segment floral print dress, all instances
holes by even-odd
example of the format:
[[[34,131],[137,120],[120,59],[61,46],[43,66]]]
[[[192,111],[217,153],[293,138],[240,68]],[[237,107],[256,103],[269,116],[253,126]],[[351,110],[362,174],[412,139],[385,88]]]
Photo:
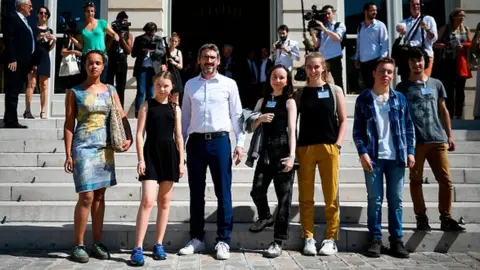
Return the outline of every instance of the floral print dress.
[[[75,96],[76,104],[76,128],[73,137],[72,151],[73,167],[74,167],[73,174],[76,192],[81,192],[92,191],[116,185],[115,167],[114,160],[114,151],[110,144],[110,134],[108,126],[110,118],[110,109],[112,105],[112,93],[116,92],[114,86],[108,86],[109,89],[105,92],[96,94],[88,92],[79,86],[76,86],[71,89]]]

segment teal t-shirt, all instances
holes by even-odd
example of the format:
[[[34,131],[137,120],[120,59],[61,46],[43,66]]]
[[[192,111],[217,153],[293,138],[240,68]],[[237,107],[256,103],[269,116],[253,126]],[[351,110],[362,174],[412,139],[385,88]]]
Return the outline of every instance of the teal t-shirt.
[[[83,50],[82,50],[84,54],[88,52],[90,50],[97,50],[106,51],[105,36],[106,30],[108,25],[107,21],[99,19],[97,21],[97,27],[91,31],[87,30],[88,29],[83,28],[82,32],[83,44]]]

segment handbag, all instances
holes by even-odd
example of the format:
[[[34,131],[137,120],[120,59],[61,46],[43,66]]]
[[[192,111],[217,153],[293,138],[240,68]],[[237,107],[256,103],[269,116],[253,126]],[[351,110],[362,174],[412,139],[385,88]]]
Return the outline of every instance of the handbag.
[[[60,67],[59,72],[59,77],[73,76],[74,75],[80,74],[80,70],[78,65],[77,58],[74,54],[68,54],[62,58]],[[72,41],[72,50],[74,49],[74,45]]]
[[[109,90],[112,102],[109,127],[110,133],[111,145],[115,152],[124,152],[123,146],[126,140],[126,134],[123,123],[122,117],[119,109],[117,108],[113,93],[112,86],[107,84]]]

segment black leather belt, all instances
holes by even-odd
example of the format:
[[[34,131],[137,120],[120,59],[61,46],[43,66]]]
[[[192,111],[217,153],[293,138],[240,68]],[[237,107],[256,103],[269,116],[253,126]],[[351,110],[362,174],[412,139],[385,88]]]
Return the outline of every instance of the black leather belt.
[[[230,133],[223,131],[221,132],[203,133],[193,133],[189,135],[189,137],[194,138],[202,138],[206,140],[208,140],[215,139],[221,137],[226,136]]]

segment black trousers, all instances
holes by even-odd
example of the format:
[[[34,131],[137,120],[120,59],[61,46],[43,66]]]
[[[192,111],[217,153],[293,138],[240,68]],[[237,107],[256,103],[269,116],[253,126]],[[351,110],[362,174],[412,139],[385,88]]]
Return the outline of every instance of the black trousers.
[[[332,58],[328,60],[326,60],[326,62],[328,69],[332,75],[332,76],[334,80],[334,84],[340,87],[344,90],[343,85],[343,73],[342,60],[342,56],[337,56],[339,57]]]
[[[447,99],[445,100],[447,108],[451,118],[456,117],[461,118],[463,115],[463,111],[465,100],[465,91],[466,79],[462,78],[457,75],[456,64],[456,59],[450,60],[442,60],[442,66],[444,66],[443,73],[441,77],[441,81],[443,82],[447,95]]]
[[[17,111],[19,95],[24,88],[27,80],[27,76],[29,72],[29,65],[17,62],[17,68],[15,72],[13,72],[8,68],[8,64],[5,64],[4,73],[5,71],[5,106],[4,121],[5,125],[14,124],[18,123],[18,118]]]
[[[115,86],[120,100],[122,107],[123,109],[124,107],[125,91],[126,86],[127,74],[127,67],[121,68],[112,66],[108,68],[107,73],[107,83]],[[115,81],[115,85],[114,84],[114,79]]]
[[[364,89],[368,89],[373,87],[374,83],[373,71],[375,70],[376,63],[378,59],[379,58],[364,62],[360,62],[360,68],[362,76],[363,83]]]
[[[260,156],[254,174],[252,189],[250,194],[257,208],[259,219],[265,219],[271,216],[270,210],[267,197],[268,188],[273,180],[275,190],[278,202],[277,211],[274,228],[274,240],[288,240],[288,232],[292,199],[293,184],[295,176],[295,171],[285,172],[279,171],[278,164],[282,158],[288,157],[288,145],[284,144],[288,141],[284,135],[281,139],[280,138],[282,147],[277,144],[271,144],[270,147],[273,151],[269,151],[269,164],[264,163],[264,154]]]

